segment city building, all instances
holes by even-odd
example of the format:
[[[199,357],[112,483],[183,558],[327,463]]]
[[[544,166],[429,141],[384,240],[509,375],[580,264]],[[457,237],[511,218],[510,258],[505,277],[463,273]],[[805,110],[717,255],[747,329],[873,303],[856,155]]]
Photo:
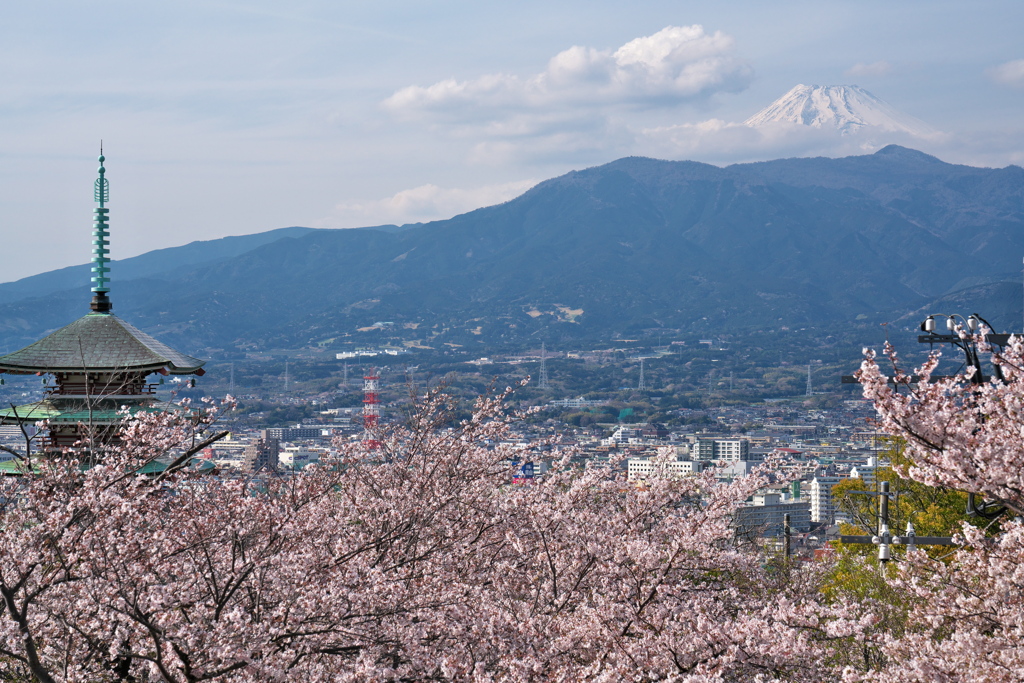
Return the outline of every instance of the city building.
[[[606,401],[584,399],[582,396],[577,398],[568,398],[551,400],[547,405],[558,408],[568,408],[575,409],[605,405]]]
[[[655,458],[638,458],[629,460],[627,466],[627,481],[642,481],[651,477],[657,472],[664,475],[675,476],[686,476],[701,472],[705,463],[688,460],[669,460],[658,463]]]
[[[267,437],[264,431],[264,436],[248,445],[245,450],[242,465],[242,470],[254,474],[262,471],[276,472],[279,468],[279,442],[275,439]]]
[[[862,480],[868,485],[872,486],[876,483],[877,460],[873,457],[869,457],[865,464],[852,467],[849,474],[850,478],[857,478]]]
[[[619,426],[611,436],[601,441],[602,445],[615,447],[626,444],[639,444],[643,442],[642,432],[641,428],[623,426]]]
[[[278,457],[281,466],[286,469],[293,470],[300,470],[307,465],[319,461],[326,451],[312,449],[301,446],[288,446],[279,452]]]
[[[713,439],[699,438],[691,447],[691,456],[696,460],[735,461],[750,461],[750,442],[745,439]]]
[[[299,426],[282,428],[268,428],[264,430],[266,437],[275,439],[279,441],[293,441],[299,439],[313,439],[330,438],[334,427],[330,425],[303,425]]]
[[[831,489],[843,479],[836,476],[817,476],[812,479],[809,488],[809,497],[811,521],[832,524],[835,518],[835,508]]]

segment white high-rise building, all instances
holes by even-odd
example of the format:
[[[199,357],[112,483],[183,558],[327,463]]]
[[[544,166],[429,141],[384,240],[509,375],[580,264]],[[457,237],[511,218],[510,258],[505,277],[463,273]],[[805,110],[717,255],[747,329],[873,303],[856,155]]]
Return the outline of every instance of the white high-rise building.
[[[834,521],[835,511],[832,494],[832,488],[842,480],[838,477],[819,476],[814,478],[810,484],[809,491],[811,510],[811,521],[816,522],[826,522],[830,523]]]
[[[701,438],[691,447],[691,453],[696,460],[739,461],[746,461],[750,459],[750,442],[746,439],[709,439]]]

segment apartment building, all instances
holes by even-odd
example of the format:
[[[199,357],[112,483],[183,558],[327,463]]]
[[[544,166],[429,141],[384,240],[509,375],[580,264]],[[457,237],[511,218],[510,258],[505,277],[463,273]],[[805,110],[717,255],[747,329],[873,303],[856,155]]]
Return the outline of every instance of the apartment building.
[[[811,521],[818,522],[833,523],[835,519],[835,508],[831,489],[843,479],[836,476],[816,476],[811,482],[809,487],[810,515]]]
[[[695,460],[736,461],[750,461],[750,442],[746,439],[709,439],[699,438],[691,447],[691,455]]]
[[[790,515],[790,527],[793,533],[804,533],[810,530],[811,519],[809,503],[782,499],[779,493],[764,493],[753,496],[753,502],[736,510],[734,524],[738,533],[761,536],[779,536],[783,535],[784,515]]]
[[[688,460],[670,460],[657,463],[654,458],[638,458],[629,460],[627,464],[627,478],[629,482],[646,480],[657,472],[673,476],[686,476],[701,472],[705,463]]]

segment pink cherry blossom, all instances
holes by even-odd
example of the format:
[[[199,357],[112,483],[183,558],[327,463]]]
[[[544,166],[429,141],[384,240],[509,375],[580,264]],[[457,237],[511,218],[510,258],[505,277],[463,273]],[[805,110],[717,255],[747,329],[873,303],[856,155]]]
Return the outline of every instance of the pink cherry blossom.
[[[766,472],[722,485],[710,473],[688,478],[654,478],[641,490],[608,468],[575,468],[567,450],[548,475],[530,484],[513,483],[512,462],[523,459],[507,437],[517,416],[506,414],[504,395],[479,399],[472,418],[449,428],[451,399],[438,391],[425,397],[406,425],[384,434],[380,451],[345,444],[341,456],[286,478],[210,477],[185,469],[155,479],[133,473],[156,456],[185,452],[201,440],[193,415],[171,413],[126,420],[123,444],[104,453],[99,465],[83,471],[74,452],[43,462],[41,472],[1,481],[4,499],[0,573],[0,673],[43,681],[149,680],[154,681],[823,681],[838,675],[826,664],[829,641],[862,633],[865,626],[817,600],[818,571],[797,569],[737,540],[729,522],[735,508],[766,483]]]

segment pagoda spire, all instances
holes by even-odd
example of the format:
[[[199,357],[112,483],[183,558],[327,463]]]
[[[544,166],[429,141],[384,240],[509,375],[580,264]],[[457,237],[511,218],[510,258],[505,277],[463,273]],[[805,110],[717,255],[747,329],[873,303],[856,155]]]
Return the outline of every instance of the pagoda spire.
[[[109,182],[105,177],[104,158],[101,140],[98,174],[94,184],[94,199],[98,206],[94,208],[92,254],[92,299],[90,307],[93,312],[108,313],[112,307],[108,297],[109,289],[109,234],[108,217],[109,209],[104,206],[109,199]]]

